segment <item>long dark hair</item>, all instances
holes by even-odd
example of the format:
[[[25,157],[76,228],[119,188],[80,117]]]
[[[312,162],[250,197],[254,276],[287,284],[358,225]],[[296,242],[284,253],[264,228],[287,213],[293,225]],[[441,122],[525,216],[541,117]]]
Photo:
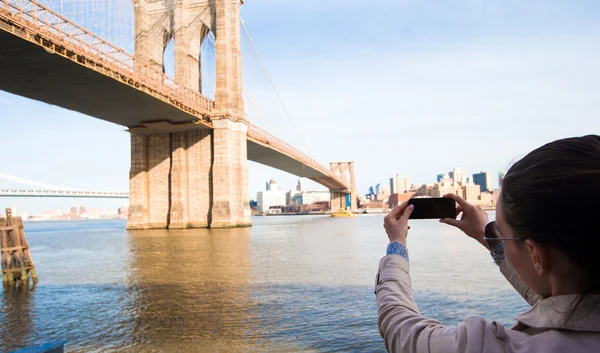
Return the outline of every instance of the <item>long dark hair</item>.
[[[531,152],[512,166],[504,177],[500,202],[508,224],[517,238],[533,240],[541,244],[554,247],[564,252],[573,263],[578,265],[584,270],[585,286],[577,303],[578,307],[585,294],[600,291],[600,213],[600,136],[596,135],[563,139],[549,143]]]

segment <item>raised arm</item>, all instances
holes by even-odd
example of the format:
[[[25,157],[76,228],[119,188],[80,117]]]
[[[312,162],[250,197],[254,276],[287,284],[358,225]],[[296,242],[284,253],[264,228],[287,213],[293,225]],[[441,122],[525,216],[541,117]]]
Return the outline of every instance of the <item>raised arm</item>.
[[[448,218],[440,220],[440,222],[454,226],[460,229],[467,235],[477,241],[489,251],[494,261],[499,267],[501,272],[508,281],[517,291],[530,305],[534,305],[541,297],[536,294],[525,284],[508,263],[505,258],[504,253],[503,243],[499,241],[492,249],[484,239],[484,229],[489,220],[484,210],[479,207],[470,204],[460,197],[454,194],[449,194],[444,196],[455,200],[458,204],[457,211],[457,215],[462,212],[461,220]]]
[[[378,312],[378,322],[380,333],[383,338],[388,352],[418,353],[425,352],[431,353],[480,352],[491,350],[496,351],[503,351],[503,340],[498,338],[505,336],[504,327],[494,322],[488,322],[480,317],[471,317],[457,326],[443,326],[439,321],[425,317],[420,314],[416,303],[413,298],[406,239],[408,231],[407,221],[412,209],[405,203],[397,207],[386,218],[384,223],[390,242],[387,250],[387,254],[380,262],[376,285],[376,293]]]

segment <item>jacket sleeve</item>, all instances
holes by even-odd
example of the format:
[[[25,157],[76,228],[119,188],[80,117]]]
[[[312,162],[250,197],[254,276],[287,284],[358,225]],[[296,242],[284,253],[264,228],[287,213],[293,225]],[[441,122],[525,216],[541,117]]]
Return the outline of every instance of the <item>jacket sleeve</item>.
[[[427,318],[421,315],[413,298],[409,270],[409,264],[406,259],[398,255],[393,254],[385,257],[381,260],[377,280],[376,293],[378,312],[378,326],[388,352],[419,353],[425,352],[438,353],[503,351],[503,339],[506,335],[503,326],[494,322],[488,322],[483,318],[475,316],[469,318],[457,326],[443,326],[439,321]]]
[[[523,281],[516,273],[512,267],[508,263],[505,258],[499,265],[500,271],[508,281],[521,296],[532,306],[536,304],[542,297],[534,293]]]

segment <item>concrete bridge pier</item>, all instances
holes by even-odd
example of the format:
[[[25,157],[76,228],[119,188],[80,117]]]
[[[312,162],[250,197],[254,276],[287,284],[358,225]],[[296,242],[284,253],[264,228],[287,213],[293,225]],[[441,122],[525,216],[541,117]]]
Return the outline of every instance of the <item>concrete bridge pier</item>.
[[[251,226],[248,192],[247,147],[246,135],[248,126],[243,122],[235,122],[228,119],[214,120],[215,129],[184,132],[175,132],[148,136],[132,133],[131,142],[130,199],[128,229],[182,228],[219,228]]]
[[[211,170],[212,166],[212,132],[208,130],[198,130],[200,131],[181,132],[171,133],[171,173],[169,177],[170,181],[170,202],[168,228],[204,228],[210,225],[210,212],[212,188],[211,186],[212,180]]]
[[[212,184],[213,196],[210,228],[226,228],[251,226],[251,214],[249,202],[247,155],[247,143],[246,136],[248,125],[242,121],[233,121],[229,119],[213,120],[214,127],[214,150],[212,174]]]
[[[212,133],[209,129],[189,132],[178,132],[147,136],[132,133],[131,138],[130,201],[127,229],[182,228],[209,227],[211,193]]]
[[[335,192],[331,192],[330,205],[331,211],[333,212],[342,209],[346,209],[346,205],[345,194],[343,193]]]

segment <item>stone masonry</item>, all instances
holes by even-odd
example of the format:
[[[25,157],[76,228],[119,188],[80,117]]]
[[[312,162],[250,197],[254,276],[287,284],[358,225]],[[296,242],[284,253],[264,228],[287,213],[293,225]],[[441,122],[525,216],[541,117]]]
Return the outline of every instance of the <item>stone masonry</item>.
[[[338,178],[347,182],[349,181],[350,186],[349,195],[350,193],[351,202],[350,211],[357,211],[357,203],[356,184],[355,177],[354,162],[337,162],[335,163],[330,163],[330,169],[336,176]],[[331,210],[334,211],[341,209],[346,209],[346,193],[331,192]]]
[[[251,225],[248,195],[247,144],[246,137],[248,125],[244,112],[242,92],[242,66],[240,46],[240,14],[241,0],[134,0],[136,70],[158,80],[155,71],[164,71],[163,58],[165,48],[170,40],[174,39],[175,65],[175,80],[179,85],[201,92],[200,49],[202,42],[211,30],[215,34],[216,76],[215,112],[212,118],[214,130],[192,129],[188,131],[165,133],[147,136],[131,133],[130,209],[128,229],[211,227],[215,228],[247,226]],[[169,117],[164,117],[164,121],[169,121]]]

